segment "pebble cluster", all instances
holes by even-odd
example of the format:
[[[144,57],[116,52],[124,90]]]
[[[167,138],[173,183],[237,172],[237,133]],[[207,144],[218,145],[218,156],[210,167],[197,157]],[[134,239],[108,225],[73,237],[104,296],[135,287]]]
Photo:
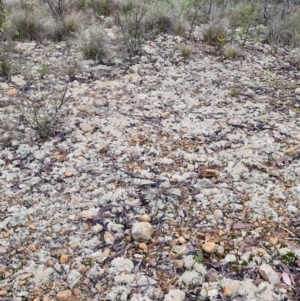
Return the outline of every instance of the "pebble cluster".
[[[181,38],[163,35],[145,45],[141,57],[115,59],[111,65],[99,65],[95,62],[81,60],[81,68],[70,77],[70,66],[79,59],[76,49],[68,49],[64,43],[54,44],[18,43],[13,59],[21,65],[21,73],[6,80],[0,78],[0,119],[12,126],[3,132],[0,149],[0,299],[21,301],[88,300],[174,301],[195,300],[286,300],[293,300],[299,275],[289,282],[295,272],[287,263],[300,263],[299,234],[300,170],[300,91],[299,85],[300,70],[295,60],[300,54],[295,50],[279,49],[278,54],[272,54],[268,46],[245,43],[243,57],[236,60],[226,59],[211,46],[197,42],[189,44],[194,48],[190,57],[183,58],[177,46],[188,42]],[[46,102],[62,91],[66,82],[69,100],[63,108],[56,134],[48,139],[38,139],[33,130],[17,123],[13,115],[14,103],[27,98],[44,97]],[[46,60],[50,72],[39,78],[40,62]]]

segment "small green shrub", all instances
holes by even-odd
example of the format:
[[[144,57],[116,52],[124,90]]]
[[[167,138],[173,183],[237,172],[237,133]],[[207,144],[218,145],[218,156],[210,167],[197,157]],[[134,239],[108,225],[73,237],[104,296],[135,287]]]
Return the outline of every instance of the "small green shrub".
[[[59,99],[55,99],[48,100],[51,96],[47,94],[47,99],[37,100],[39,99],[27,99],[25,102],[22,98],[22,103],[16,105],[16,114],[21,124],[34,130],[40,138],[48,138],[51,134],[55,132],[56,126],[62,118],[61,113],[61,109],[66,103],[69,99],[66,95],[67,89],[67,84],[62,95]]]
[[[203,255],[201,251],[196,251],[195,258],[196,262],[201,263],[203,263],[205,260]]]
[[[148,8],[148,0],[115,0],[113,8],[112,15],[116,23],[120,29],[123,45],[125,52],[132,54],[138,53],[146,38],[146,27],[145,27]]]
[[[150,3],[152,4],[147,5],[147,11],[144,24],[146,38],[151,38],[155,36],[160,33],[165,33],[173,35],[183,36],[187,33],[187,28],[185,18],[181,17],[176,18],[170,7],[166,3],[158,1],[154,1]]]
[[[157,11],[159,12],[154,12],[149,14],[145,23],[146,32],[152,34],[152,36],[156,36],[157,34],[162,33],[173,34],[175,30],[175,21],[171,16],[167,14],[163,11]]]
[[[12,71],[11,65],[8,59],[8,55],[4,50],[0,50],[0,76],[3,77],[9,77],[11,75],[11,71]]]
[[[245,40],[249,37],[249,32],[250,28],[258,24],[258,10],[257,6],[255,2],[248,2],[250,3],[245,2],[230,9],[229,17],[230,19],[230,23],[233,28],[239,28],[238,32],[240,39]]]
[[[294,252],[292,251],[288,251],[290,252],[285,253],[287,254],[281,255],[281,258],[282,262],[288,265],[289,265],[293,264],[296,259],[296,256]]]
[[[2,0],[0,0],[0,36],[3,36],[6,31],[7,28],[9,24],[8,17],[8,13],[7,9],[4,5],[4,4]]]
[[[300,29],[300,10],[296,10],[292,12],[286,12],[282,15],[284,13],[280,13],[272,17],[267,23],[267,29],[266,42],[270,44],[275,51],[280,46],[287,45],[296,46],[300,46],[300,39],[299,35]]]
[[[241,89],[239,88],[233,88],[230,93],[231,96],[234,97],[238,97],[240,95],[241,91]]]
[[[42,78],[47,74],[49,70],[49,66],[46,62],[45,60],[44,60],[41,65],[41,69],[39,71],[41,78]]]
[[[90,0],[89,6],[95,11],[98,15],[107,17],[108,16],[112,13],[113,5],[113,4],[112,0]]]

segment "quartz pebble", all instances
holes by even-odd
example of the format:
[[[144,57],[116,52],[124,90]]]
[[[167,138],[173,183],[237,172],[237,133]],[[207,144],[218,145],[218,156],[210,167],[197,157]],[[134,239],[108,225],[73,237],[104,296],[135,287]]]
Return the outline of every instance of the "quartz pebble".
[[[58,292],[56,296],[57,300],[62,301],[66,301],[70,300],[70,299],[72,295],[72,294],[71,290],[64,290],[59,292]]]
[[[147,222],[138,222],[133,224],[131,232],[132,236],[135,241],[145,240],[146,241],[150,240],[154,231],[154,230],[151,224]]]
[[[211,254],[215,253],[218,249],[218,246],[213,242],[207,242],[202,245],[202,249],[207,253]]]
[[[276,284],[280,283],[280,278],[277,273],[273,270],[271,266],[267,264],[262,264],[259,269],[259,272],[263,279],[267,281],[272,284]]]

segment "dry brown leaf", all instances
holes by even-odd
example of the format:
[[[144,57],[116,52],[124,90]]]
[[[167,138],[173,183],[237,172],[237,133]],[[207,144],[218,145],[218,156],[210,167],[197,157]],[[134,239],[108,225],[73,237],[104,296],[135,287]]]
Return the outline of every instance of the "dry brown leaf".
[[[300,153],[300,148],[299,146],[297,147],[291,147],[285,151],[285,154],[289,156],[294,156]]]
[[[235,229],[245,229],[252,228],[253,226],[252,224],[248,223],[243,223],[239,221],[240,222],[235,223],[233,227]]]
[[[55,153],[49,156],[49,157],[54,159],[59,162],[63,162],[67,160],[68,153]]]
[[[203,176],[204,177],[209,178],[213,177],[217,177],[218,171],[214,169],[205,168],[201,171]]]
[[[291,286],[291,281],[289,276],[286,272],[282,272],[282,278],[285,284],[289,286]]]

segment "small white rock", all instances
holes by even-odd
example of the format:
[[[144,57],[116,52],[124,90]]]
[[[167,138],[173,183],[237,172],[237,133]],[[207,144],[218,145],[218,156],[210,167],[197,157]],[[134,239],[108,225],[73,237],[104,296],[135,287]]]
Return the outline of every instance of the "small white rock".
[[[164,300],[165,301],[184,301],[185,299],[185,293],[182,291],[178,289],[172,289],[174,290],[170,290],[168,294],[165,295]]]
[[[280,282],[280,278],[277,273],[273,270],[271,266],[267,264],[262,264],[259,269],[259,272],[262,278],[267,281],[271,284],[279,284]]]
[[[177,254],[183,256],[181,255],[185,255],[189,253],[190,252],[187,246],[185,245],[175,245],[172,247],[172,251]]]
[[[217,221],[223,218],[223,213],[220,209],[216,209],[213,214],[216,221]]]
[[[150,223],[146,222],[138,222],[133,224],[131,232],[132,236],[135,241],[143,240],[147,241],[150,240],[152,235],[154,231],[152,226]]]

